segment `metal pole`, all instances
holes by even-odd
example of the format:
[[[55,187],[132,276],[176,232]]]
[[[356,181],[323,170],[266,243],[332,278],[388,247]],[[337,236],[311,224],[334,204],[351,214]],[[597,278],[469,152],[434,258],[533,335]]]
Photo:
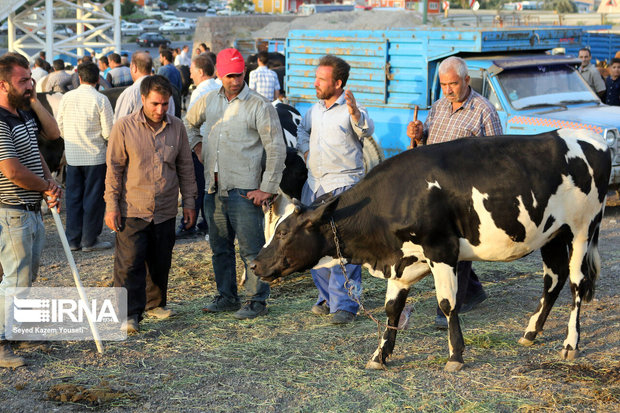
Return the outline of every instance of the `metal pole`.
[[[69,263],[80,298],[85,304],[87,301],[87,297],[81,282],[80,276],[68,243],[61,219],[58,213],[57,207],[53,207],[51,210],[56,226],[65,254]],[[94,338],[98,352],[102,354],[103,352],[103,346],[96,326],[89,311],[86,311],[86,316]]]
[[[428,0],[423,0],[422,6],[423,8],[423,12],[422,14],[423,18],[422,23],[426,25],[428,21]]]

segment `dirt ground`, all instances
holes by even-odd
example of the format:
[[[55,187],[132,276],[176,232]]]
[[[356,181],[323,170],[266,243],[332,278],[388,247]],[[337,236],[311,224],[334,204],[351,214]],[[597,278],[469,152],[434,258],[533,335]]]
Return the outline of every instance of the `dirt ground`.
[[[414,286],[407,303],[413,307],[410,328],[398,334],[395,350],[386,371],[368,371],[363,368],[377,345],[377,325],[361,314],[354,324],[339,327],[309,312],[316,293],[309,275],[296,275],[273,285],[268,315],[253,321],[237,321],[230,315],[205,315],[199,310],[215,292],[208,242],[200,238],[179,241],[175,247],[169,294],[170,305],[180,313],[167,321],[143,320],[140,333],[122,342],[105,342],[105,354],[98,355],[93,342],[53,342],[50,349],[15,350],[30,361],[27,367],[0,370],[0,412],[94,411],[129,412],[285,412],[316,411],[345,412],[360,411],[527,412],[620,411],[620,200],[614,198],[606,211],[600,238],[602,270],[594,300],[582,306],[580,357],[571,363],[559,358],[569,313],[570,291],[565,287],[546,325],[544,334],[528,349],[517,344],[542,290],[540,254],[536,253],[511,263],[474,263],[490,299],[461,319],[466,342],[465,369],[453,375],[442,371],[448,354],[446,333],[433,329],[435,299],[430,276]],[[71,286],[73,281],[51,218],[46,216],[47,243],[37,286]],[[74,254],[85,286],[108,286],[112,280],[113,251]],[[376,316],[382,319],[385,282],[364,274],[364,305]],[[112,234],[104,230],[103,239],[112,240]]]

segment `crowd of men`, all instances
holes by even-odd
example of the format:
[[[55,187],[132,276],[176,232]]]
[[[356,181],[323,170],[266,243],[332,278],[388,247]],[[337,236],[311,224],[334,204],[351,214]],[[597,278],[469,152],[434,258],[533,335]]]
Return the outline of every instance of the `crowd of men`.
[[[282,95],[277,75],[268,69],[268,54],[258,54],[258,68],[249,75],[249,85],[245,83],[246,64],[239,50],[228,48],[215,55],[202,43],[190,60],[188,46],[180,50],[160,49],[160,69],[154,74],[152,57],[146,52],[135,52],[127,63],[115,52],[95,63],[84,56],[73,75],[64,71],[64,62],[55,59],[52,71],[42,55],[35,60],[33,70],[25,57],[10,52],[0,58],[0,261],[5,272],[0,287],[0,367],[19,367],[26,361],[14,353],[5,333],[4,294],[8,287],[29,287],[35,279],[43,246],[44,230],[40,212],[42,198],[52,207],[59,207],[62,191],[52,176],[37,146],[37,133],[45,139],[65,138],[67,167],[65,197],[67,214],[66,233],[71,250],[86,252],[112,248],[113,244],[98,239],[104,224],[114,232],[114,286],[128,289],[127,319],[121,327],[129,333],[138,333],[144,316],[162,319],[176,314],[167,304],[168,277],[175,239],[201,232],[208,233],[217,292],[202,312],[213,314],[232,312],[237,320],[266,316],[270,287],[253,273],[248,265],[264,244],[262,206],[277,194],[284,167],[286,144],[273,100]],[[354,94],[346,88],[351,66],[338,56],[322,56],[315,72],[316,102],[304,115],[298,129],[297,151],[306,161],[309,176],[302,190],[302,202],[309,205],[324,195],[338,195],[361,180],[364,175],[362,144],[375,130],[369,112],[357,103]],[[470,87],[466,61],[450,56],[437,69],[444,96],[434,103],[425,122],[413,121],[405,129],[413,147],[473,136],[500,135],[502,128],[495,107]],[[339,267],[311,271],[319,296],[310,311],[339,325],[355,321],[359,303],[349,290],[361,291],[361,267],[346,264],[348,279]],[[459,293],[464,313],[488,298],[468,261],[458,266]],[[579,72],[609,104],[617,104],[620,60],[613,59],[605,91],[590,66],[588,55],[579,51],[584,63]],[[173,93],[183,87],[178,66],[186,66],[195,86],[183,120],[176,117]],[[44,90],[68,89],[61,99],[56,119],[42,107],[34,90],[43,84]],[[235,240],[246,271],[245,300],[241,298],[237,286]],[[114,106],[97,88],[106,83],[112,87],[126,86]],[[438,307],[435,323],[438,328],[447,327],[446,317]],[[176,227],[179,192],[182,199],[182,219]]]

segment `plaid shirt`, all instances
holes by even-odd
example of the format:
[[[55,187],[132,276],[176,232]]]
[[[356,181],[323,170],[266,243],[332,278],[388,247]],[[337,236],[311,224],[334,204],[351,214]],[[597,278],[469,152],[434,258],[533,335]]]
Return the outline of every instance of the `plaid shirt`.
[[[280,89],[280,84],[276,73],[265,66],[260,66],[251,72],[250,71],[249,82],[249,87],[271,101],[275,100],[275,91]]]
[[[76,89],[65,93],[61,99],[57,116],[58,125],[65,142],[65,151],[67,163],[72,166],[89,166],[106,164],[106,147],[113,123],[113,110],[107,97],[100,93],[91,85],[82,84]]]
[[[460,108],[453,112],[452,109],[452,103],[445,97],[436,102],[432,107],[428,116],[424,124],[424,135],[426,144],[432,144],[450,141],[465,137],[476,136],[486,136],[501,135],[503,132],[499,117],[495,109],[490,102],[475,91],[470,88],[470,92],[468,97]]]

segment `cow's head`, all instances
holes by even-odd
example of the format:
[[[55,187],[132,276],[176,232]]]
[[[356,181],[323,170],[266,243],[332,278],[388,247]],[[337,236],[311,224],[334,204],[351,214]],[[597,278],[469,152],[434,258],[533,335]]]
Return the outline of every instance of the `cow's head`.
[[[279,194],[270,210],[265,210],[265,238],[266,242],[263,248],[252,262],[251,267],[255,274],[267,281],[271,281],[281,276],[309,269],[316,265],[325,254],[326,238],[319,228],[328,222],[338,203],[338,198],[334,198],[327,203],[314,208],[301,205],[298,201]]]

